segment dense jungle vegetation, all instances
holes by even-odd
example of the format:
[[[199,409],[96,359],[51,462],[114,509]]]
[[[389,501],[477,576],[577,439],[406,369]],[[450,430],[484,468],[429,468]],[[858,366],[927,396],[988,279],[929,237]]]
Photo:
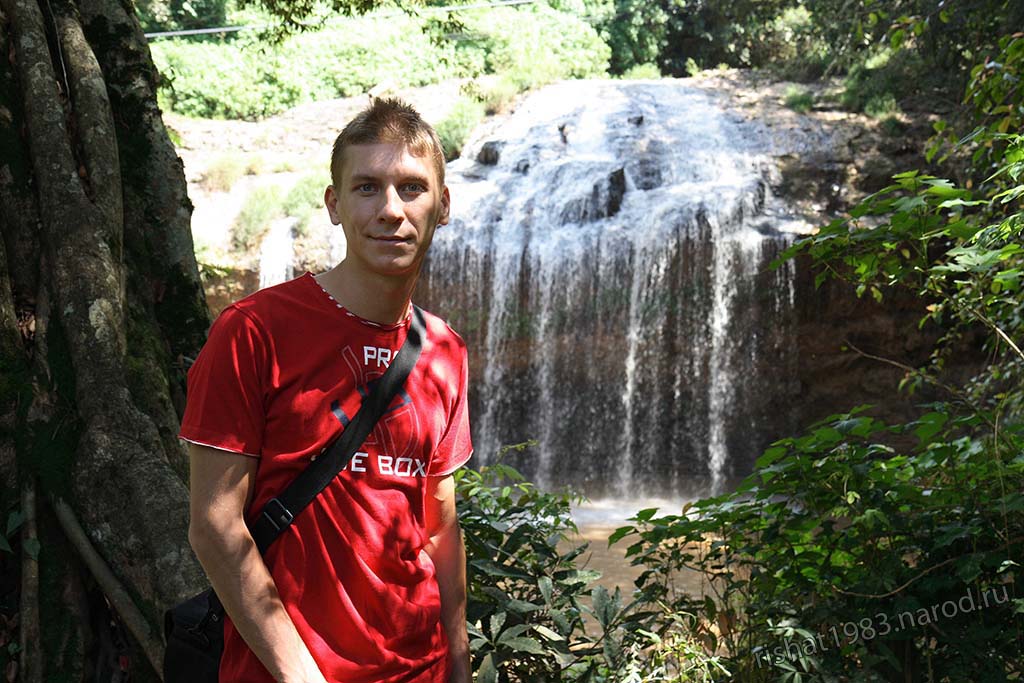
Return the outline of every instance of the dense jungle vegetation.
[[[713,681],[1018,681],[1024,679],[1024,596],[1019,585],[1024,545],[1024,209],[1024,4],[1014,0],[654,0],[555,0],[487,10],[437,11],[442,1],[382,7],[373,0],[321,4],[312,0],[136,0],[134,7],[147,31],[269,24],[263,31],[152,41],[153,58],[162,71],[160,95],[163,108],[194,116],[258,119],[311,99],[360,94],[383,83],[397,88],[463,77],[468,84],[448,141],[451,151],[485,111],[501,109],[517,93],[559,78],[683,76],[719,66],[761,69],[794,82],[839,77],[845,86],[839,106],[903,123],[927,121],[935,135],[922,147],[920,162],[789,250],[783,258],[809,259],[822,282],[835,280],[883,303],[902,290],[922,300],[921,325],[934,330],[934,349],[924,367],[907,366],[899,391],[913,404],[926,385],[934,396],[910,422],[886,421],[858,405],[771,445],[738,491],[672,511],[642,510],[611,538],[643,572],[632,593],[608,592],[578,562],[586,549],[558,544],[573,528],[570,493],[543,493],[503,464],[459,472],[460,512],[469,554],[470,633],[479,683]],[[71,567],[70,550],[18,539],[25,520],[18,500],[6,501],[7,526],[0,547]],[[7,595],[0,625],[0,665],[12,681],[18,674],[17,599]],[[45,448],[78,427],[67,381],[61,389]],[[951,377],[943,369],[955,354],[975,354],[979,370],[970,377]],[[24,378],[3,366],[4,407],[23,391]],[[700,596],[679,589],[685,571],[703,574],[705,590]],[[68,357],[62,335],[53,336],[54,357]],[[60,598],[44,594],[43,610],[60,611]],[[140,681],[153,676],[142,664],[131,670]],[[877,362],[902,364],[897,350]],[[127,348],[148,337],[134,329]],[[71,674],[51,670],[51,680],[71,680]],[[53,376],[72,376],[72,369],[58,365]],[[129,291],[149,291],[129,278]],[[794,108],[819,105],[794,98]],[[394,13],[383,23],[371,13]]]

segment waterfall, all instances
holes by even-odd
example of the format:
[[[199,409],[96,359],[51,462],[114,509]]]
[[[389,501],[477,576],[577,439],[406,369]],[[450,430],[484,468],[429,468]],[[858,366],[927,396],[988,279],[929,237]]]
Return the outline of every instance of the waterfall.
[[[787,243],[794,220],[771,192],[771,138],[755,124],[730,117],[704,92],[678,82],[573,81],[550,86],[530,95],[513,114],[475,133],[462,158],[448,165],[453,208],[452,223],[437,230],[417,298],[450,321],[470,345],[475,447],[479,463],[491,462],[502,445],[537,440],[536,448],[508,455],[514,465],[545,487],[570,484],[591,496],[684,496],[719,492],[748,470],[767,440],[785,428],[784,387],[793,375],[792,271],[767,267]]]
[[[271,221],[266,235],[261,242],[260,246],[259,267],[259,285],[260,289],[281,283],[291,279],[294,275],[294,228],[298,221],[294,218],[288,217]]]

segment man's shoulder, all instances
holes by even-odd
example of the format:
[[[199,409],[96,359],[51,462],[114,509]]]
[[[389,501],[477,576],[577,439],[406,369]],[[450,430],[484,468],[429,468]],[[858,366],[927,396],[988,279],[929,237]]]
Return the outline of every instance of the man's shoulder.
[[[224,311],[231,310],[242,314],[265,328],[274,326],[279,322],[291,317],[311,304],[308,283],[303,281],[310,276],[306,275],[275,285],[261,289],[229,305]]]
[[[451,345],[461,350],[465,350],[466,346],[465,342],[459,333],[455,331],[447,321],[439,316],[420,308],[424,315],[424,319],[426,323],[427,334],[433,343],[438,343]]]

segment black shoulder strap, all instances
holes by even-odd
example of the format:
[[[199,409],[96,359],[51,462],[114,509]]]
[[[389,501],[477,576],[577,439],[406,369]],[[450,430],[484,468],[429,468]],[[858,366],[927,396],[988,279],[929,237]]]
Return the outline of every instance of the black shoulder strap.
[[[295,516],[311,502],[344,468],[358,448],[362,445],[403,385],[419,357],[426,332],[423,312],[413,305],[412,321],[405,341],[382,377],[371,383],[369,395],[364,399],[361,408],[328,450],[317,457],[291,483],[288,487],[264,506],[258,518],[248,525],[261,555],[282,532],[290,526]]]

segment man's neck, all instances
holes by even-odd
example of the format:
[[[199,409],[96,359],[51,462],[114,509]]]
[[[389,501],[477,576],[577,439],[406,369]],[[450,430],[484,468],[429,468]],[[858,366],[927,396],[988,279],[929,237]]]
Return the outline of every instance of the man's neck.
[[[411,297],[416,284],[417,277],[400,277],[392,278],[377,276],[366,276],[356,273],[348,261],[343,261],[332,269],[317,276],[317,281],[334,299],[352,313],[367,320],[387,325],[399,323],[407,316]]]

